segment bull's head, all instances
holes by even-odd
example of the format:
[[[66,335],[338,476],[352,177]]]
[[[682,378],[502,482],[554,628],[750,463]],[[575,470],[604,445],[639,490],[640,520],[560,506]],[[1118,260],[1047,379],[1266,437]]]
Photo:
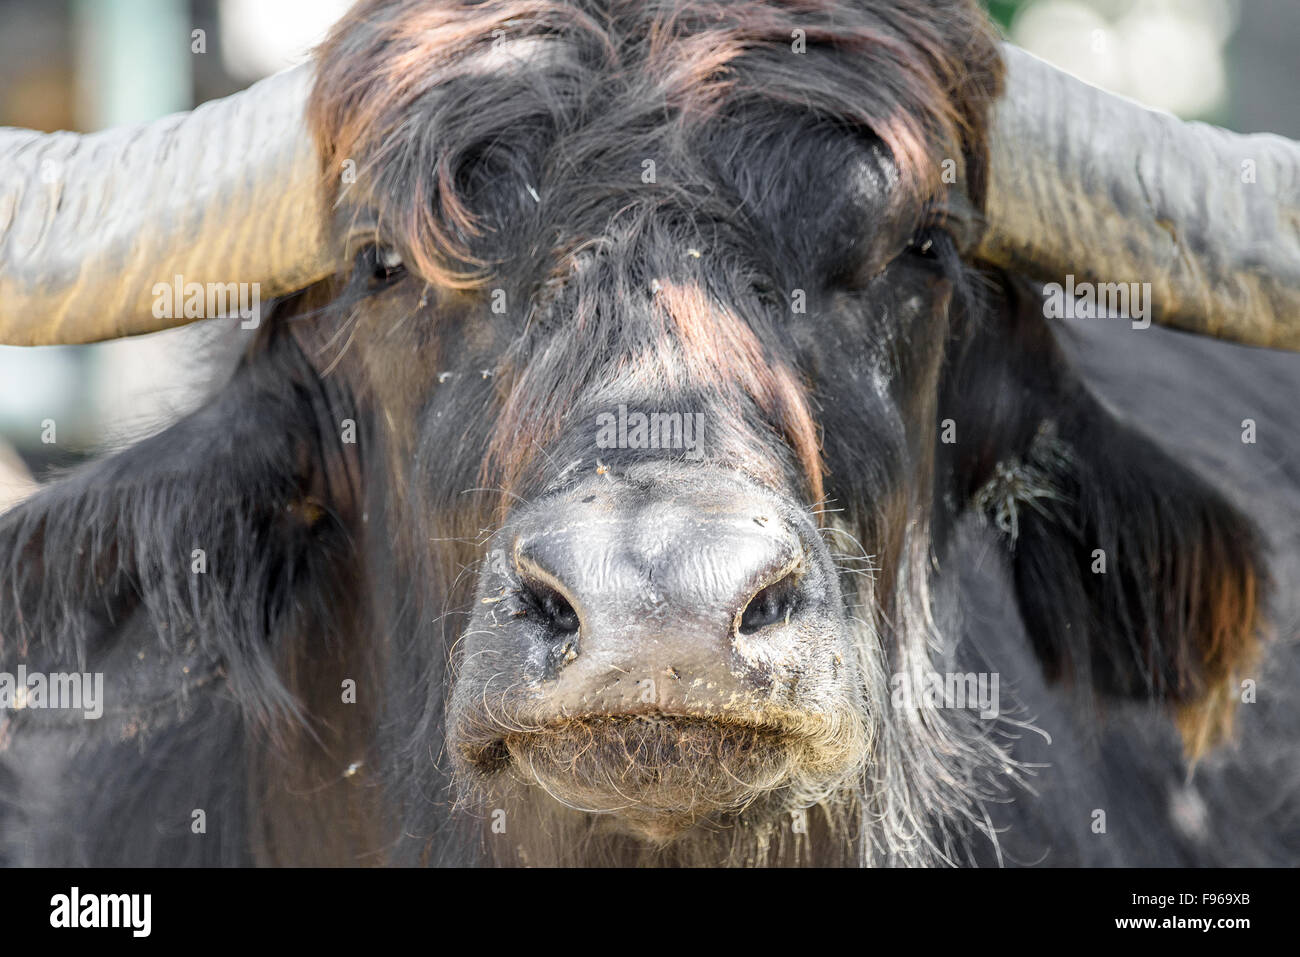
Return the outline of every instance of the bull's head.
[[[1254,642],[1257,564],[1249,526],[1209,488],[1104,413],[1073,378],[1012,275],[1149,280],[1157,320],[1260,345],[1300,345],[1300,235],[1282,197],[1300,175],[1295,145],[1183,124],[1092,90],[1009,48],[1006,94],[997,47],[979,13],[966,3],[682,6],[611,2],[605,15],[543,2],[426,5],[373,0],[338,26],[314,65],[266,81],[241,95],[138,130],[82,137],[5,133],[0,148],[19,169],[0,193],[0,338],[13,343],[78,342],[156,330],[151,291],[158,280],[260,282],[263,297],[307,290],[283,303],[249,356],[294,349],[314,381],[335,381],[327,409],[361,422],[360,454],[331,442],[288,494],[309,526],[325,511],[351,531],[367,558],[359,629],[374,633],[393,753],[410,781],[401,829],[418,833],[444,720],[447,752],[467,791],[656,842],[731,823],[768,834],[779,812],[822,804],[827,822],[886,852],[903,854],[911,828],[968,803],[978,768],[1000,760],[987,736],[923,708],[891,705],[891,675],[929,670],[931,564],[958,513],[974,504],[997,520],[1014,552],[1023,612],[1047,670],[1122,696],[1162,695],[1180,706],[1194,745],[1216,733],[1223,688]],[[1086,574],[1094,546],[1123,565],[1106,578]],[[1253,188],[1236,185],[1241,158],[1257,163]],[[1001,267],[987,284],[973,268]]]

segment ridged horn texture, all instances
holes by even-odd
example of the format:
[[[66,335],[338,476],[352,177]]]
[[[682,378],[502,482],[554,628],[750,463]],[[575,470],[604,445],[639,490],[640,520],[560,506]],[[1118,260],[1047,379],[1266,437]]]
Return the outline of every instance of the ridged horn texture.
[[[986,233],[976,255],[988,262],[1042,281],[1063,283],[1068,273],[1078,282],[1150,282],[1153,321],[1184,330],[1258,346],[1300,350],[1300,144],[1274,135],[1242,135],[1152,111],[1079,81],[1019,49],[1004,44],[1008,92],[998,106],[992,142]]]
[[[266,79],[240,93],[147,124],[84,135],[0,128],[0,342],[18,345],[82,343],[150,332],[187,323],[182,303],[173,303],[172,316],[155,317],[155,284],[189,283],[258,283],[261,301],[301,288],[342,268],[326,244],[327,230],[320,199],[318,158],[302,115],[315,71],[305,64]]]

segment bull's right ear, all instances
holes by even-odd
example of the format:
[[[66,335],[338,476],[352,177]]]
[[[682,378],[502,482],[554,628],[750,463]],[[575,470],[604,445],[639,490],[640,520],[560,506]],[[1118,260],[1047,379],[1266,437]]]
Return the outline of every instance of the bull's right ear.
[[[51,484],[0,517],[0,671],[21,663],[50,670],[110,653],[125,636],[151,635],[172,651],[195,643],[194,655],[220,663],[240,698],[268,711],[287,702],[275,672],[276,642],[300,622],[330,621],[329,597],[344,594],[341,558],[350,549],[347,524],[356,493],[351,448],[339,442],[339,419],[348,413],[329,385],[320,380],[285,328],[294,304],[279,304],[233,378],[206,405],[157,434]]]
[[[1105,697],[1160,700],[1172,708],[1190,755],[1197,755],[1229,732],[1240,680],[1256,657],[1266,579],[1259,534],[1249,519],[1194,471],[1102,406],[1085,386],[1058,347],[1031,289],[1006,285],[999,317],[952,346],[939,416],[956,421],[958,442],[939,445],[939,489],[948,502],[976,510],[997,529],[1010,554],[1021,617],[1047,677]]]

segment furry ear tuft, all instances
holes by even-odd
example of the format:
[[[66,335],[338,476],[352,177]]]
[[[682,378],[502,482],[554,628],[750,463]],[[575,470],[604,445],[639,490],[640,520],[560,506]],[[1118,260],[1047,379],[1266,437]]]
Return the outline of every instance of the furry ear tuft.
[[[1259,655],[1267,581],[1261,537],[1251,520],[1214,487],[1152,440],[1115,417],[1083,384],[1055,342],[1032,291],[1006,283],[1006,324],[996,329],[977,329],[950,352],[942,406],[981,426],[963,446],[939,447],[939,467],[950,483],[944,500],[977,509],[1000,531],[1011,553],[1020,614],[1047,677],[1111,699],[1154,699],[1170,706],[1190,756],[1199,755],[1229,734],[1242,680]]]
[[[1172,706],[1189,755],[1198,756],[1230,733],[1239,681],[1258,656],[1261,601],[1265,578],[1257,532],[1249,520],[1197,475],[1095,405],[1085,411],[1076,406],[1065,438],[1050,428],[1040,430],[1023,462],[1009,469],[1017,478],[1009,489],[1003,475],[991,480],[1005,489],[1002,495],[977,495],[1007,537],[1012,548],[1019,606],[1047,676],[1083,685],[1115,698],[1155,698]]]
[[[298,706],[276,670],[283,634],[330,620],[344,557],[350,553],[346,514],[357,494],[348,452],[334,438],[335,410],[346,399],[320,380],[283,326],[291,308],[281,302],[251,353],[210,402],[161,432],[50,485],[0,517],[0,665],[27,659],[55,666],[74,661],[78,668],[147,632],[162,650],[190,654],[221,667],[227,685],[258,723],[270,727],[281,717],[298,715]]]

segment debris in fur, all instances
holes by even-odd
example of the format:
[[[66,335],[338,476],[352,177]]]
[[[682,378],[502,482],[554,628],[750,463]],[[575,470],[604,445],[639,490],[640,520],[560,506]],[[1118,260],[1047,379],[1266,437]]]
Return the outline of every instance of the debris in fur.
[[[985,517],[1014,544],[1019,538],[1020,508],[1028,507],[1045,516],[1049,514],[1044,502],[1066,500],[1052,478],[1070,459],[1069,449],[1056,438],[1055,422],[1044,422],[1040,426],[1025,458],[1001,461],[996,464],[993,474],[974,494],[973,501],[979,513]]]

